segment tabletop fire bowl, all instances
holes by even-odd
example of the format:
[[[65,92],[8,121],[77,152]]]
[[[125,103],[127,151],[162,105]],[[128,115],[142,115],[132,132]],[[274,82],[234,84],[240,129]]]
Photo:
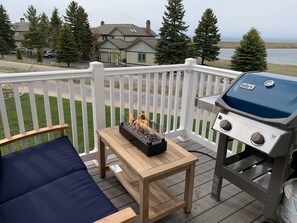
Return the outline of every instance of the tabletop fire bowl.
[[[137,148],[145,154],[145,155],[150,156],[156,155],[166,151],[167,145],[167,141],[163,138],[157,135],[151,128],[137,124],[135,125],[130,123],[126,123],[122,122],[119,126],[119,132],[127,139]]]

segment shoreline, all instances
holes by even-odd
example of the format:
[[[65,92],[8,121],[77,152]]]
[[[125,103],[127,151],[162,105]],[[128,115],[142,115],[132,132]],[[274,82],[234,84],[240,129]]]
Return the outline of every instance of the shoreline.
[[[266,49],[278,49],[285,48],[283,49],[290,48],[297,48],[297,41],[295,42],[265,42]],[[240,41],[222,41],[217,45],[221,48],[229,48],[233,49],[237,48],[240,44]]]

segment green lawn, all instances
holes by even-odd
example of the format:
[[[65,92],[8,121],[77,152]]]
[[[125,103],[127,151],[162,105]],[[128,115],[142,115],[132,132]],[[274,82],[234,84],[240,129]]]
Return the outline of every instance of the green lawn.
[[[17,117],[14,100],[13,98],[6,100],[6,105],[11,133],[11,135],[18,134],[19,130]],[[28,131],[33,129],[33,124],[29,96],[28,94],[24,94],[21,98],[22,108],[24,116],[25,129]],[[76,112],[77,122],[77,127],[79,147],[79,151],[82,152],[84,146],[83,135],[83,131],[81,101],[75,101]],[[38,117],[39,127],[45,127],[47,126],[45,113],[43,95],[35,95]],[[65,122],[71,127],[67,130],[67,134],[71,140],[72,139],[71,124],[70,104],[68,99],[63,99],[64,115]],[[93,126],[92,103],[87,103],[88,124],[90,141],[90,148],[93,148],[93,139],[94,135]],[[58,116],[57,101],[56,97],[49,97],[51,110],[52,121],[52,125],[56,125],[59,124]],[[110,107],[106,105],[106,125],[110,127]],[[2,123],[2,120],[0,120],[0,138],[4,138],[4,131]],[[116,117],[119,117],[119,108],[116,108]],[[43,136],[43,140],[47,140],[47,136]],[[34,143],[32,138],[32,141],[29,141],[29,145]],[[119,124],[119,119],[117,119],[115,123]],[[14,146],[18,148],[18,145]]]
[[[15,105],[14,98],[10,98],[5,101],[6,106],[8,115],[8,120],[10,127],[11,135],[19,134],[19,129],[16,110]],[[31,112],[29,96],[28,94],[24,94],[21,98],[22,109],[24,116],[25,130],[29,131],[33,129],[32,113]],[[84,151],[83,131],[81,101],[75,101],[77,125],[78,138],[79,148],[79,153]],[[44,106],[44,100],[42,95],[35,95],[38,116],[38,120],[40,128],[47,126],[46,120],[46,116]],[[94,137],[92,107],[92,103],[87,103],[88,126],[90,147],[91,148],[95,147],[93,146]],[[67,130],[67,134],[70,139],[72,139],[71,124],[70,103],[68,99],[63,99],[64,116],[65,122],[71,127]],[[56,97],[49,97],[50,105],[51,109],[52,125],[56,125],[59,124],[58,116],[57,99]],[[110,106],[105,106],[106,116],[106,126],[109,127],[111,126],[110,119]],[[120,125],[120,110],[117,106],[115,109],[116,125]],[[2,121],[0,118],[0,138],[4,138],[4,131]],[[33,145],[34,143],[33,139],[28,140],[28,145]],[[129,117],[129,110],[125,108],[125,116]],[[20,148],[20,144],[15,144],[13,148]],[[42,137],[42,141],[46,141],[47,137],[46,135]],[[160,120],[160,113],[157,116],[157,124]],[[150,112],[149,118],[151,121],[153,116]],[[167,117],[165,114],[164,119],[164,123],[166,123]],[[171,123],[173,123],[173,116],[171,116]],[[178,127],[179,125],[180,119],[178,116]],[[135,110],[134,114],[137,114]],[[4,149],[4,155],[6,152]]]
[[[8,121],[11,131],[11,135],[17,134],[19,131],[18,123],[15,105],[13,98],[5,100],[5,102],[8,113]],[[31,112],[29,96],[28,94],[24,94],[21,98],[22,110],[23,110],[25,127],[26,131],[32,130],[33,128],[32,114]],[[75,105],[76,109],[77,125],[77,130],[79,138],[79,151],[82,152],[84,143],[83,140],[83,132],[82,117],[81,102],[76,100]],[[42,127],[46,127],[46,117],[45,113],[43,95],[35,95],[36,105],[37,109],[39,126]],[[64,114],[65,122],[71,127],[67,130],[67,134],[71,140],[72,139],[71,126],[70,104],[68,99],[63,99]],[[55,125],[59,124],[58,116],[57,99],[54,97],[49,97],[50,103],[52,120],[52,124]],[[88,122],[90,142],[91,143],[90,148],[93,148],[93,141],[94,135],[92,117],[92,104],[88,102],[87,106],[88,116]],[[3,126],[0,119],[0,138],[4,138],[4,133]],[[33,142],[33,138],[31,142],[29,140],[29,145]],[[45,141],[47,137],[43,136],[43,138]],[[18,147],[17,145],[14,147]]]

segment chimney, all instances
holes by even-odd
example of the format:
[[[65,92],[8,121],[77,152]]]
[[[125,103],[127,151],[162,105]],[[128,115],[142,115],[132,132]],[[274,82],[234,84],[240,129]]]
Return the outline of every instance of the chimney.
[[[106,24],[105,23],[104,21],[101,21],[101,26]]]
[[[146,33],[150,34],[151,32],[151,24],[150,20],[147,20],[146,23]]]
[[[20,18],[20,22],[25,22],[25,18]]]

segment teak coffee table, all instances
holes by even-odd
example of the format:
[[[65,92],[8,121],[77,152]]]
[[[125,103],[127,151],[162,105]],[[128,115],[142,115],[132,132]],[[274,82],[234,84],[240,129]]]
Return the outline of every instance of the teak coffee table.
[[[115,173],[117,178],[139,205],[140,217],[140,222],[144,223],[153,222],[166,216],[182,208],[187,213],[191,211],[194,179],[195,162],[199,159],[175,143],[167,139],[167,151],[157,155],[149,157],[144,154],[119,133],[119,126],[97,130],[99,136],[100,146],[100,160],[101,178],[105,177],[106,169],[105,150],[106,146],[111,149],[118,158],[119,162],[108,167]],[[167,177],[183,171],[185,171],[186,178],[185,180],[184,199],[179,199],[174,195],[170,193],[160,180]]]

